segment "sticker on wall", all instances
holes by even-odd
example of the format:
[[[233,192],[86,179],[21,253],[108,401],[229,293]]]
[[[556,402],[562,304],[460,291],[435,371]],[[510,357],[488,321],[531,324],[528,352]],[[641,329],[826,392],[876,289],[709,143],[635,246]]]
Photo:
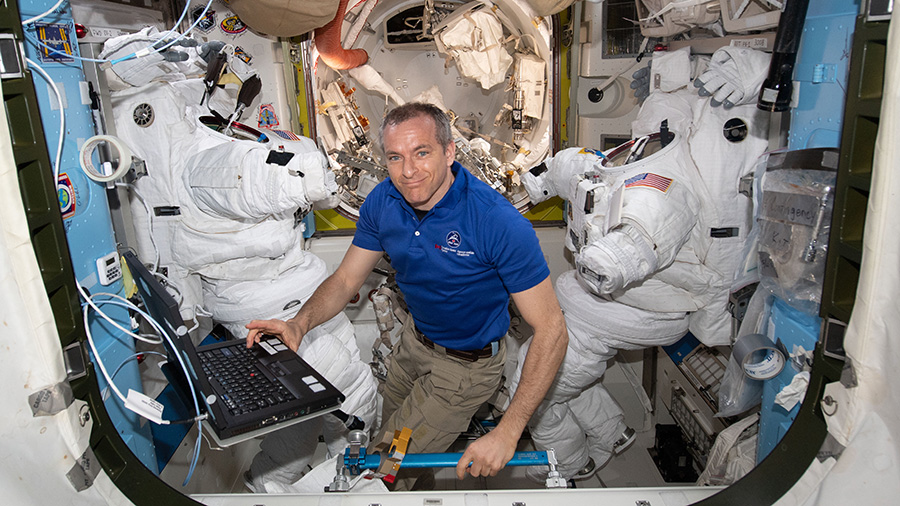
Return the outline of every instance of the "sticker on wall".
[[[62,24],[55,24],[35,23],[35,28],[37,37],[40,42],[40,60],[45,63],[50,62],[74,62],[72,56],[76,54],[76,44],[73,44],[69,25]]]
[[[196,26],[197,29],[204,33],[208,33],[216,26],[215,11],[210,8]],[[197,20],[203,12],[204,7],[198,7],[192,10],[191,16],[192,22],[196,22]]]
[[[241,60],[245,63],[249,65],[253,57],[240,46],[236,46],[234,50],[234,56]]]
[[[272,104],[261,104],[259,108],[258,121],[258,126],[261,128],[273,128],[278,126],[279,124],[274,108]]]
[[[247,30],[247,26],[240,20],[238,16],[234,15],[230,17],[226,18],[221,22],[220,26],[222,30],[226,33],[234,35],[239,34]]]
[[[63,173],[59,175],[59,180],[57,186],[57,193],[63,220],[73,217],[77,207],[77,201],[75,189],[67,173]]]

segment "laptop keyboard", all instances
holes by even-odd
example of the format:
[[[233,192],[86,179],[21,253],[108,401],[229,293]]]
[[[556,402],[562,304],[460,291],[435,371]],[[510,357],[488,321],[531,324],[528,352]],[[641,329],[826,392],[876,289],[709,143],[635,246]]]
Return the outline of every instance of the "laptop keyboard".
[[[246,347],[240,345],[200,352],[199,356],[204,372],[211,378],[215,378],[224,389],[226,393],[222,395],[222,400],[233,415],[239,415],[294,400],[296,398],[279,382],[269,380],[256,365],[256,360]]]

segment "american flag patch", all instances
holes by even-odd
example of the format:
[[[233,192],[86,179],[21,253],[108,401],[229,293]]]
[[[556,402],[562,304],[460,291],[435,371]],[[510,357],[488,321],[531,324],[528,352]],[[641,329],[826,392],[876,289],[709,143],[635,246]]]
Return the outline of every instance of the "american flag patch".
[[[271,129],[270,131],[276,135],[286,140],[299,141],[300,137],[290,131]]]
[[[625,188],[640,187],[648,187],[656,189],[664,193],[668,190],[673,180],[653,173],[642,173],[625,180]]]

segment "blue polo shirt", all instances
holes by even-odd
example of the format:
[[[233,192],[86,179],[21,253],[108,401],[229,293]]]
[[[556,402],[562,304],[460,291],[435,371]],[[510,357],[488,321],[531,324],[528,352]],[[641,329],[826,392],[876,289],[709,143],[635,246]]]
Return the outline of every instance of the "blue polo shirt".
[[[531,289],[550,275],[532,225],[502,195],[472,175],[456,161],[451,169],[456,177],[448,192],[420,221],[413,210],[389,179],[382,182],[369,194],[361,207],[353,244],[363,249],[387,252],[397,273],[396,279],[417,326],[428,338],[445,347],[460,350],[480,349],[503,336],[511,325],[508,310],[509,294]]]

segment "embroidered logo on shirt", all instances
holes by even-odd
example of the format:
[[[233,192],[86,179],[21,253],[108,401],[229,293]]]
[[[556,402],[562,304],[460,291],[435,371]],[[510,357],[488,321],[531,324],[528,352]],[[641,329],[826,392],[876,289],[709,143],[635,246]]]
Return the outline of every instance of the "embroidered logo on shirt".
[[[456,231],[452,231],[446,235],[446,241],[449,246],[453,248],[458,248],[460,244],[461,240],[460,234]]]
[[[668,178],[651,173],[642,173],[625,180],[625,188],[642,187],[646,187],[653,188],[662,192],[666,193],[674,179]]]
[[[465,251],[457,249],[462,242],[460,233],[457,231],[452,231],[447,234],[445,240],[448,246],[444,246],[439,244],[435,244],[435,249],[437,249],[444,253],[453,253],[461,257],[466,257],[474,255],[474,251]]]

